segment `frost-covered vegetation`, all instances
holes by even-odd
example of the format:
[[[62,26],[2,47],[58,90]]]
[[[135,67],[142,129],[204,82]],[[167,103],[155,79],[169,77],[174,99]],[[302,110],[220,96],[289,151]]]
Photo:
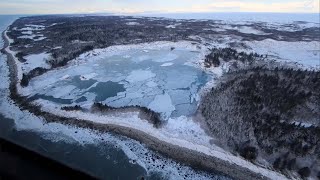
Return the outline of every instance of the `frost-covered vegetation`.
[[[84,109],[79,105],[74,105],[76,106],[65,106],[61,107],[61,110],[70,111],[79,111]]]
[[[23,73],[23,75],[20,83],[22,87],[28,86],[30,79],[32,79],[32,78],[43,74],[47,72],[48,71],[50,70],[45,68],[40,67],[36,67],[36,68],[31,70],[31,71],[27,73]]]
[[[117,107],[117,108],[110,106],[106,104],[98,103],[94,103],[91,108],[91,111],[96,112],[110,112],[126,110],[130,111],[131,110],[139,110],[140,114],[140,118],[148,120],[151,123],[157,128],[160,127],[163,122],[161,119],[161,117],[160,113],[158,113],[148,108],[136,105],[134,106],[129,106]]]
[[[255,60],[263,57],[263,55],[259,55],[256,53],[250,53],[248,54],[244,52],[236,52],[238,51],[232,48],[214,48],[212,49],[211,49],[209,54],[205,56],[205,67],[209,67],[208,68],[212,66],[217,67],[221,65],[221,61],[228,62],[232,61],[230,60],[239,61],[243,63],[251,63]]]
[[[203,99],[201,107],[201,113],[204,116],[212,134],[218,138],[223,146],[229,148],[233,151],[239,153],[246,158],[251,160],[259,162],[260,157],[266,159],[275,168],[284,172],[287,170],[299,172],[304,177],[312,174],[314,177],[319,173],[320,159],[320,123],[319,119],[320,115],[320,72],[289,69],[282,69],[276,68],[272,70],[258,67],[253,69],[240,71],[227,74],[223,77],[223,82],[217,87],[212,89]],[[305,127],[304,123],[312,125]]]

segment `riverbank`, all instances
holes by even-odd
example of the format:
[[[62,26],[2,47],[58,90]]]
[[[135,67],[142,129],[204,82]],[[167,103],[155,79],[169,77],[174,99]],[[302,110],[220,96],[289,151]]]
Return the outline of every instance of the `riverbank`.
[[[9,40],[4,31],[3,36],[5,42],[6,54],[8,58],[8,63],[10,71],[10,95],[17,105],[24,109],[25,109],[37,116],[41,116],[48,122],[58,122],[64,124],[93,129],[102,132],[111,132],[123,135],[141,142],[147,145],[149,148],[166,155],[172,158],[189,165],[212,172],[218,171],[238,179],[265,179],[269,178],[274,179],[281,179],[286,178],[275,172],[262,168],[256,166],[238,157],[228,155],[230,157],[221,157],[227,155],[219,152],[213,151],[208,148],[204,150],[202,146],[198,146],[193,144],[176,145],[171,143],[171,139],[161,139],[139,130],[114,124],[106,124],[93,122],[89,120],[79,120],[75,118],[69,118],[55,115],[51,113],[45,112],[39,107],[25,101],[25,98],[18,94],[17,89],[18,75],[18,71],[15,58],[9,50]],[[228,161],[224,159],[230,159]]]

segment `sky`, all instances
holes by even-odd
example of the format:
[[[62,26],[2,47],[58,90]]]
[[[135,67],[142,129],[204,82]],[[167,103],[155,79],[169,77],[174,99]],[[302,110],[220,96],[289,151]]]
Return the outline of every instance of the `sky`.
[[[200,12],[276,12],[285,13],[289,12],[302,13],[319,13],[320,9],[319,0],[0,0],[0,14],[58,14],[81,13],[165,13]]]

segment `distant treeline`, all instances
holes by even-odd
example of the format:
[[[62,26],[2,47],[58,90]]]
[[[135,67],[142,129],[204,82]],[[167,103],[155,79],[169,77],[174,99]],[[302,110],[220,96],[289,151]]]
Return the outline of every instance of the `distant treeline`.
[[[133,106],[113,107],[102,103],[96,102],[92,105],[91,110],[94,113],[100,112],[105,113],[119,112],[120,113],[124,111],[125,110],[131,110],[138,111],[140,114],[141,118],[143,118],[145,119],[154,125],[154,127],[158,128],[162,125],[163,121],[162,122],[160,113],[155,112],[152,110],[146,107],[139,106],[137,105]],[[86,110],[84,109],[79,105],[75,105],[73,106],[65,106],[61,107],[61,110],[70,111],[82,111]]]

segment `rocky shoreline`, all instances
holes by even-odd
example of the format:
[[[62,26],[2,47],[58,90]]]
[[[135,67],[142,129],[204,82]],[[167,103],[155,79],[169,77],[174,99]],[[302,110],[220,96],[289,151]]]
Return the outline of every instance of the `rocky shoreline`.
[[[268,179],[270,178],[254,172],[245,167],[240,166],[206,154],[165,142],[151,135],[139,130],[121,126],[120,125],[96,123],[91,121],[83,120],[58,116],[41,110],[41,107],[35,105],[28,102],[26,98],[20,95],[17,90],[17,67],[13,55],[6,50],[9,45],[9,40],[3,31],[2,36],[5,42],[3,51],[7,56],[7,61],[10,73],[10,98],[22,109],[27,110],[34,114],[34,115],[43,117],[48,123],[53,122],[58,122],[67,125],[71,125],[84,128],[88,128],[102,132],[109,132],[125,136],[138,141],[144,144],[151,149],[162,154],[198,169],[216,173],[219,172],[236,179]],[[283,177],[279,175],[279,178],[285,178]]]

